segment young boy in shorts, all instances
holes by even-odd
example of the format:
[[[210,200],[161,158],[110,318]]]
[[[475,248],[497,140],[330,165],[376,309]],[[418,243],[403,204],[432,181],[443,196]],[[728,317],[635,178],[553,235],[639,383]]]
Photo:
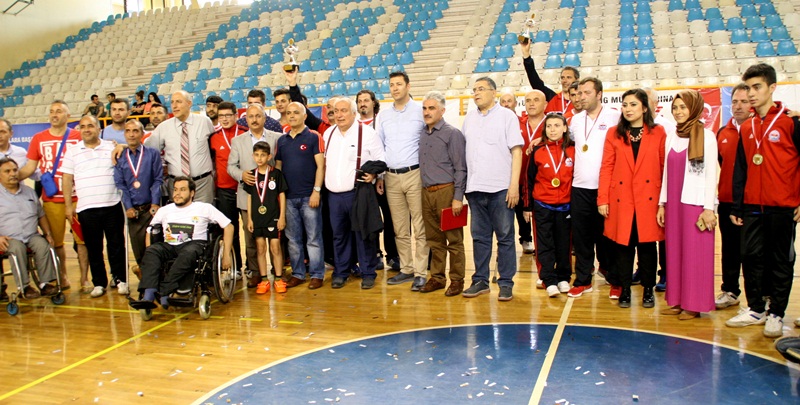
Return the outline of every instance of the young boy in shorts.
[[[283,272],[283,258],[280,239],[280,235],[286,224],[285,216],[286,204],[285,193],[287,186],[281,171],[267,164],[272,157],[269,143],[264,142],[257,142],[253,147],[253,157],[257,167],[254,171],[256,180],[254,185],[245,185],[244,190],[250,194],[247,205],[247,211],[250,216],[248,227],[256,240],[259,271],[263,281],[257,285],[256,294],[264,294],[269,291],[270,285],[267,275],[267,262],[266,257],[268,240],[272,258],[272,262],[275,273],[275,291],[279,293],[286,293],[286,284],[281,277]]]

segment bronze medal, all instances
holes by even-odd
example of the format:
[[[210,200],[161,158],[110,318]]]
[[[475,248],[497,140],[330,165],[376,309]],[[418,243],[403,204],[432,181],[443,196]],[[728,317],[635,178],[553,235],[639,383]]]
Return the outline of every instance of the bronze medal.
[[[755,165],[760,165],[763,163],[764,159],[763,155],[756,153],[755,155],[754,153],[752,160]]]
[[[588,144],[584,144],[582,148],[583,153],[584,152],[587,152],[589,148],[588,149]]]
[[[263,205],[258,208],[258,213],[263,215],[267,213],[267,208]]]
[[[132,184],[135,189],[139,189],[141,187],[141,183],[137,180],[132,183],[134,184]]]
[[[551,181],[551,185],[554,187],[559,187],[561,183],[559,179],[557,178],[553,178]]]

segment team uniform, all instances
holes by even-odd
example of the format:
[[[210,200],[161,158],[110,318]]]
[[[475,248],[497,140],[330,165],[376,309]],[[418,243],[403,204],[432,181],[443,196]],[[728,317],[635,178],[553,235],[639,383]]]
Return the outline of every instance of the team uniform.
[[[741,293],[739,281],[741,262],[741,227],[735,225],[728,219],[732,212],[733,204],[733,172],[739,140],[739,125],[733,117],[730,122],[719,130],[717,134],[718,156],[720,167],[720,175],[718,185],[718,197],[719,201],[718,212],[720,218],[719,225],[721,237],[721,243],[722,291],[731,293],[738,297]]]
[[[250,195],[251,203],[251,211],[248,212],[253,221],[253,233],[254,237],[262,237],[270,239],[281,237],[277,226],[280,215],[279,195],[287,190],[287,186],[281,170],[269,166],[266,173],[260,173],[257,168],[255,169],[256,183],[253,185],[244,185],[244,190]]]

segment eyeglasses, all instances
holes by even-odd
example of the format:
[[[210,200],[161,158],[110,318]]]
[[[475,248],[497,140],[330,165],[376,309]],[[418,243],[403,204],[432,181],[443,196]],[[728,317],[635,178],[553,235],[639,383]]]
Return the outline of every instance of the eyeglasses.
[[[488,91],[493,91],[495,90],[491,88],[480,87],[476,88],[473,88],[471,92],[476,93]]]
[[[237,115],[233,114],[218,114],[218,117],[223,118],[229,118],[234,117]]]

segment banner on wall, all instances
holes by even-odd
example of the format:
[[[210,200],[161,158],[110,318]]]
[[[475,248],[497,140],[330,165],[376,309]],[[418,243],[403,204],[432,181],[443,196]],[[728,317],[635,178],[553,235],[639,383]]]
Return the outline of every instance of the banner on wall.
[[[50,123],[33,123],[31,124],[17,124],[13,125],[13,136],[11,140],[11,144],[21,147],[27,150],[32,137],[36,134],[50,128]],[[79,122],[75,121],[67,124],[68,128],[76,128]]]
[[[701,88],[695,90],[699,91],[705,102],[703,117],[706,128],[716,133],[720,126],[720,122],[728,122],[720,120],[722,108],[721,92],[721,88]],[[674,98],[681,90],[666,90],[658,91],[659,104],[658,105],[658,113],[671,121],[675,121],[671,112],[671,105]],[[603,99],[604,106],[609,106],[615,109],[621,109],[623,91],[611,91],[604,92]],[[726,111],[730,112],[729,105]],[[730,100],[730,95],[727,99]]]

